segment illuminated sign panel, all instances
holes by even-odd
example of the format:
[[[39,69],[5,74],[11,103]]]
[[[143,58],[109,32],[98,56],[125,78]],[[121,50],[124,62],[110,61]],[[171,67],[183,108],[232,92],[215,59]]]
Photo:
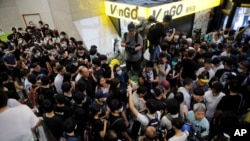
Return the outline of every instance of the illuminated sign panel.
[[[150,15],[154,15],[158,21],[162,21],[164,15],[172,15],[174,19],[188,15],[200,11],[218,6],[220,5],[220,0],[185,0],[187,1],[183,1],[175,2],[158,6],[152,7],[150,9]]]
[[[121,3],[106,1],[105,2],[105,6],[106,14],[110,16],[118,18],[125,19],[133,21],[137,21],[137,18],[140,17],[147,17],[149,14],[149,9],[145,7],[133,5]]]
[[[143,17],[147,18],[151,15],[154,15],[157,19],[158,21],[162,21],[162,20],[164,16],[165,15],[169,14],[173,16],[173,19],[185,16],[196,12],[215,7],[220,5],[220,0],[184,0],[186,1],[181,1],[169,3],[157,6],[151,7],[146,7],[128,4],[122,3],[113,2],[109,1],[105,1],[106,14],[113,17],[130,20],[131,21],[137,21],[138,16],[139,17]]]

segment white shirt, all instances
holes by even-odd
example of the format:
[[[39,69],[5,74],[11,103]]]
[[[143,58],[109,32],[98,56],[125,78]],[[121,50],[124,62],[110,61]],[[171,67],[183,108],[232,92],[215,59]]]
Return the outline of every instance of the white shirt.
[[[60,74],[58,73],[56,77],[55,78],[54,83],[56,90],[58,94],[62,94],[63,92],[61,86],[62,88],[62,85],[64,77]]]
[[[1,123],[0,130],[0,137],[2,141],[34,141],[32,134],[31,129],[32,128],[37,124],[39,120],[31,110],[30,108],[25,105],[20,105],[22,106],[12,107],[14,108],[9,108],[5,111],[1,113],[0,114],[0,119]]]
[[[207,110],[206,111],[206,117],[213,117],[214,115],[214,113],[219,102],[220,102],[221,98],[225,96],[225,94],[221,92],[220,93],[218,96],[213,96],[212,94],[212,90],[207,90],[209,91],[206,91],[203,97],[205,99],[203,100],[207,102],[205,103],[206,105]]]
[[[187,108],[190,109],[191,97],[190,93],[189,95],[189,90],[187,90],[187,89],[183,87],[179,87],[178,92],[182,92],[184,97],[184,104],[187,105]]]
[[[213,69],[209,69],[208,74],[209,72],[209,81],[213,76],[214,78],[215,73]],[[196,74],[198,76],[203,72],[206,70],[204,69],[206,68],[203,67],[199,68]]]
[[[9,98],[7,104],[7,106],[11,108],[12,107],[16,107],[21,105],[21,103],[20,103],[15,99]]]
[[[186,141],[189,134],[186,130],[185,132],[182,132],[184,133],[180,136],[175,136],[175,135],[168,140],[169,141]]]

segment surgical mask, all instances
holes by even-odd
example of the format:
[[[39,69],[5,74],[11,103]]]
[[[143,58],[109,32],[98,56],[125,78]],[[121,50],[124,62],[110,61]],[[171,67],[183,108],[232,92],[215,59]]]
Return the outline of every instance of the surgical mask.
[[[182,39],[186,39],[186,36],[184,35],[183,34]]]
[[[53,42],[49,42],[49,45],[53,45]]]
[[[60,35],[60,39],[63,39],[65,37],[62,35]]]
[[[76,63],[72,63],[74,66],[78,66],[78,62],[74,62]]]
[[[118,110],[121,112],[123,112],[123,106]]]
[[[62,44],[60,45],[64,48],[68,46],[66,44]]]
[[[11,46],[14,46],[15,44],[16,43],[11,43]]]
[[[94,55],[90,55],[90,59],[92,60],[96,57]]]
[[[122,73],[122,70],[120,70],[116,73],[119,75],[123,74]]]
[[[225,34],[224,37],[225,38],[229,37],[229,35],[227,34]]]
[[[239,72],[243,72],[244,70],[240,68],[238,68],[237,71]]]
[[[83,56],[85,54],[78,54],[79,56]]]

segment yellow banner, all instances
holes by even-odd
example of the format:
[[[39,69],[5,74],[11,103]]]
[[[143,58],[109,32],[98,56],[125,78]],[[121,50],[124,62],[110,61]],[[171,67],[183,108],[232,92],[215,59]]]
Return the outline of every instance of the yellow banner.
[[[145,17],[147,18],[149,14],[149,9],[145,7],[133,5],[129,4],[113,2],[109,1],[105,1],[105,10],[107,15],[110,16],[114,17],[128,20],[133,21],[137,21],[137,18],[140,17]]]
[[[107,15],[110,16],[114,17],[128,20],[133,21],[137,21],[138,16],[139,17],[143,17],[147,18],[151,15],[154,15],[157,19],[158,21],[162,21],[164,15],[172,15],[174,20],[175,19],[181,17],[201,11],[207,9],[215,7],[220,5],[220,0],[184,0],[186,1],[181,1],[169,3],[157,6],[151,7],[146,7],[129,4],[123,3],[113,2],[109,1],[105,1],[105,10]]]
[[[215,7],[220,5],[220,0],[184,0],[186,1],[182,1],[170,3],[158,6],[152,7],[150,9],[150,15],[154,15],[158,21],[162,21],[164,15],[170,15],[174,16],[172,18],[174,19],[188,15],[204,10]]]

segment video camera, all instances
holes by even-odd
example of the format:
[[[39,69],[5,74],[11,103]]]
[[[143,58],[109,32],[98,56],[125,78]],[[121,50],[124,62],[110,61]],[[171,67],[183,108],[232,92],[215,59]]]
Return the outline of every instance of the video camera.
[[[205,130],[206,132],[206,128],[203,127],[199,125],[192,125],[191,128],[189,138],[190,141],[204,141],[203,137],[202,139],[201,136],[201,132],[202,134]]]
[[[134,49],[139,45],[137,45],[126,43],[129,45],[124,49],[127,49],[125,50],[131,54],[136,54],[138,52]]]

